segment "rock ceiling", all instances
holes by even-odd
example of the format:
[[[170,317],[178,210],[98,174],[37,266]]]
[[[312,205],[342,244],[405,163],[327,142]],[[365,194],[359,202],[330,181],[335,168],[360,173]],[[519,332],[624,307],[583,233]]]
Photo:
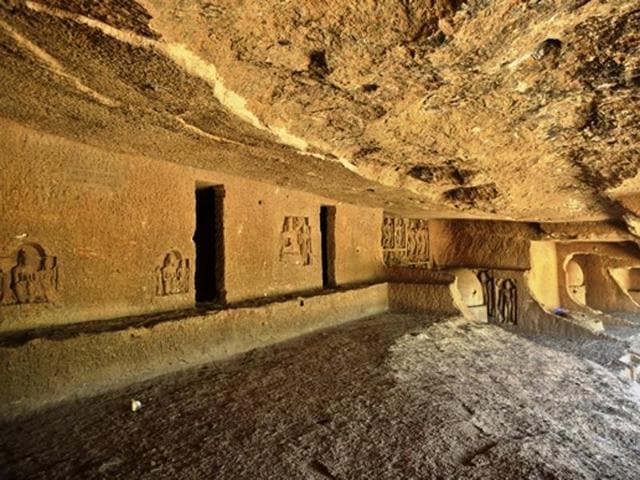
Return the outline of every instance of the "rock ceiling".
[[[635,0],[141,0],[0,0],[0,117],[119,153],[148,156],[245,176],[397,212],[432,217],[485,218],[536,221],[587,221],[640,216],[640,4]]]

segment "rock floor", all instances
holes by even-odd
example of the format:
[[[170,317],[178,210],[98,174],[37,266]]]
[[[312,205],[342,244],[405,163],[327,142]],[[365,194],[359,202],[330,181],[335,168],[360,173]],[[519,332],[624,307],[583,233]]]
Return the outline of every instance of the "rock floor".
[[[247,353],[228,362],[198,367],[89,399],[75,401],[0,425],[0,479],[72,479],[159,479],[401,479],[640,479],[640,396],[609,369],[585,358],[487,324],[470,324],[457,318],[435,322],[417,315],[387,314],[310,335],[283,344]],[[134,414],[129,407],[132,397],[142,402],[142,409]]]

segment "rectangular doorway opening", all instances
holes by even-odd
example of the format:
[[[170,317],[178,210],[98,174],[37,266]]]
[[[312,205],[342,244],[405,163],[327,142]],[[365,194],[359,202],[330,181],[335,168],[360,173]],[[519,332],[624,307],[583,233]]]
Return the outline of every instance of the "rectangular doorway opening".
[[[336,286],[335,271],[335,224],[336,208],[333,206],[321,206],[320,213],[321,247],[322,266],[323,288],[333,288]]]
[[[220,186],[216,186],[196,184],[195,198],[196,202],[196,227],[193,238],[195,245],[195,298],[197,303],[220,304],[225,303],[224,276],[224,246],[223,223],[223,210],[224,188]]]

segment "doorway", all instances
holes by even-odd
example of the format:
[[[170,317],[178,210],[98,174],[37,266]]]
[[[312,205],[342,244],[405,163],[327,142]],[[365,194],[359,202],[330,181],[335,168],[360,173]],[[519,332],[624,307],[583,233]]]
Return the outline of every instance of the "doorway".
[[[321,206],[320,213],[321,246],[322,268],[323,288],[333,288],[336,286],[335,273],[335,224],[336,208],[333,206]]]
[[[223,210],[224,188],[220,186],[216,186],[196,184],[195,198],[196,204],[196,227],[193,238],[196,252],[195,263],[195,297],[197,303],[224,303],[225,299],[224,283],[224,257]]]

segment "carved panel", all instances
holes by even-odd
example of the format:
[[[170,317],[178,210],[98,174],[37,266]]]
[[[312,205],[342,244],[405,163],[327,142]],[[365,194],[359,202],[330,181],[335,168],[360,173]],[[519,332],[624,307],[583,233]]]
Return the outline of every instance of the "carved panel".
[[[281,234],[280,260],[286,262],[290,262],[303,265],[304,266],[311,265],[312,261],[312,251],[311,230],[308,217],[298,217],[288,216],[284,218]]]
[[[45,251],[40,245],[31,243],[23,245],[12,256],[0,258],[0,305],[8,305],[50,302],[58,288],[58,272],[57,257],[47,256]]]
[[[423,267],[428,266],[429,260],[429,240],[428,223],[426,220],[385,216],[383,220],[382,229],[382,238],[381,242],[384,262],[387,266],[400,266]]]
[[[484,270],[477,273],[482,286],[484,299],[487,310],[487,317],[490,322],[516,325],[518,321],[518,313],[517,284],[514,279],[495,279],[492,271],[488,270]]]
[[[174,250],[165,255],[161,266],[156,268],[156,295],[163,296],[188,293],[190,280],[190,263],[189,259],[184,259],[179,251]]]

